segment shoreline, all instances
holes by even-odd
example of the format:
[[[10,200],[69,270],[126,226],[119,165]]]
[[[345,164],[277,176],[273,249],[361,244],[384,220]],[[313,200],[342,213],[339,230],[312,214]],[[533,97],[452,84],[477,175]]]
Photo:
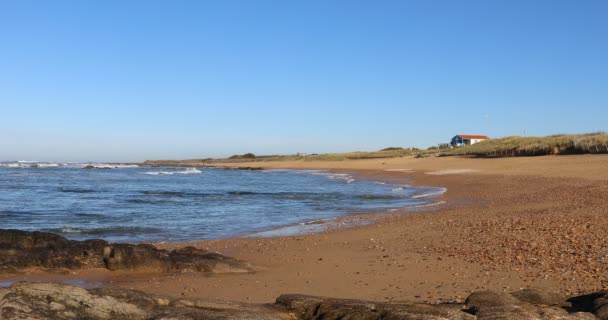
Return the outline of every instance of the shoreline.
[[[287,224],[266,229],[250,232],[244,232],[238,235],[223,238],[187,241],[167,242],[151,242],[151,244],[161,246],[174,244],[177,246],[183,246],[190,243],[198,243],[202,241],[213,241],[235,239],[241,238],[245,239],[252,238],[276,238],[302,236],[324,232],[328,232],[373,224],[383,220],[392,215],[399,215],[441,210],[441,206],[448,203],[443,200],[439,200],[421,205],[410,205],[399,207],[360,212],[345,213],[330,218],[309,220],[298,223]],[[426,188],[435,188],[442,189],[441,193],[435,194],[424,194],[411,196],[411,200],[424,197],[435,199],[443,197],[448,190],[446,188],[438,186],[418,185],[410,178],[400,178],[396,181],[393,177],[389,180],[384,177],[372,175],[368,175],[360,171],[338,170],[320,169],[328,173],[347,174],[357,179],[375,183],[381,183],[398,187],[408,186]],[[283,229],[296,229],[307,226],[319,226],[320,228],[316,230],[302,231],[295,231],[295,233],[280,234]],[[276,235],[259,236],[259,234],[272,234],[277,232],[280,233]],[[284,169],[292,171],[310,170],[308,169]],[[398,181],[401,182],[408,182],[408,184],[394,183]],[[272,169],[261,169],[264,170],[274,170]],[[312,227],[309,229],[316,229]]]
[[[601,261],[608,253],[608,245],[604,235],[608,220],[604,218],[608,205],[608,156],[580,156],[538,157],[526,159],[483,159],[403,159],[367,161],[361,160],[336,163],[313,163],[314,170],[322,166],[330,170],[347,170],[367,176],[384,176],[388,179],[413,179],[412,185],[430,185],[447,187],[448,191],[438,198],[448,202],[450,206],[429,212],[389,216],[373,224],[306,235],[275,238],[236,238],[193,242],[199,247],[251,262],[261,270],[251,274],[204,276],[185,274],[166,275],[97,273],[93,271],[66,275],[30,274],[23,277],[62,280],[87,277],[100,278],[104,286],[140,290],[150,293],[184,297],[196,297],[248,302],[269,302],[282,293],[297,293],[392,302],[399,301],[432,302],[440,300],[462,300],[468,292],[483,289],[507,291],[528,287],[548,288],[567,293],[581,293],[608,288],[608,266]],[[479,171],[435,175],[426,173],[458,169],[475,169]],[[282,168],[290,164],[282,163],[269,164]],[[296,169],[304,168],[302,163],[293,163]],[[180,244],[161,244],[166,249]]]

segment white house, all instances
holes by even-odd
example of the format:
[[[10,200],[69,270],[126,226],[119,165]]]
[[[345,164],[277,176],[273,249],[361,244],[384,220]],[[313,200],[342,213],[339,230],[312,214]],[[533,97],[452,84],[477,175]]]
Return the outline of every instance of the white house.
[[[459,147],[467,145],[471,145],[485,140],[489,140],[489,137],[488,137],[484,135],[474,135],[461,134],[454,136],[451,141],[451,145],[455,147]]]

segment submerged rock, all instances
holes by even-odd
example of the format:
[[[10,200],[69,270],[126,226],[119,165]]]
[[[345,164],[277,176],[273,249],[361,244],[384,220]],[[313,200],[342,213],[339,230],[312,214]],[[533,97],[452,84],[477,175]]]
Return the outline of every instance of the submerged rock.
[[[218,254],[192,247],[188,247],[171,251],[159,249],[154,246],[145,244],[111,244],[103,240],[73,241],[52,233],[40,232],[30,232],[15,230],[0,230],[0,271],[12,271],[30,267],[79,269],[90,268],[106,268],[110,270],[140,270],[164,272],[198,272],[213,273],[252,272],[252,268],[248,263]]]

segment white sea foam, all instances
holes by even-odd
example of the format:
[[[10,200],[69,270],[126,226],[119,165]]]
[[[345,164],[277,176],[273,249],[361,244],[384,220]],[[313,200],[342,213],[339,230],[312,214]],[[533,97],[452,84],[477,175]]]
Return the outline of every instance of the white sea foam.
[[[83,230],[78,228],[62,227],[64,228],[59,228],[56,230],[62,233],[69,234],[79,234],[83,233]]]
[[[136,168],[140,166],[133,164],[116,164],[96,163],[85,163],[79,165],[83,168],[84,168],[107,169],[112,169],[131,168]]]
[[[12,162],[2,162],[4,163],[0,163],[0,167],[9,168],[30,168],[32,164],[28,163]]]
[[[173,172],[163,171],[147,171],[149,172],[144,172],[140,174],[153,175],[169,175],[173,174]]]
[[[144,172],[141,174],[152,175],[164,175],[183,174],[198,174],[202,173],[202,171],[198,169],[194,168],[187,168],[186,170],[178,171],[152,171]]]
[[[35,163],[37,164],[33,164],[32,167],[43,168],[56,168],[61,166],[60,164],[54,163]]]
[[[420,194],[415,195],[410,198],[414,199],[418,199],[421,198],[432,197],[441,195],[447,191],[447,188],[438,188],[434,191],[428,192]]]
[[[310,172],[310,174],[324,176],[330,179],[335,180],[344,181],[348,183],[352,183],[356,180],[349,174],[343,173],[334,173],[326,172],[320,171],[322,172]]]
[[[0,162],[0,167],[11,168],[57,168],[62,166],[61,164],[49,162],[45,162],[25,160],[19,160],[17,161],[12,161]]]

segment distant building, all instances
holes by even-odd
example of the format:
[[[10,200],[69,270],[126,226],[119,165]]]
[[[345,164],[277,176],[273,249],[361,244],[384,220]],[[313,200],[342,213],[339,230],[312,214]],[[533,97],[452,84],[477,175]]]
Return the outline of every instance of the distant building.
[[[450,144],[454,147],[460,147],[462,146],[475,144],[482,141],[487,140],[490,138],[484,135],[474,135],[460,134],[453,137]]]

